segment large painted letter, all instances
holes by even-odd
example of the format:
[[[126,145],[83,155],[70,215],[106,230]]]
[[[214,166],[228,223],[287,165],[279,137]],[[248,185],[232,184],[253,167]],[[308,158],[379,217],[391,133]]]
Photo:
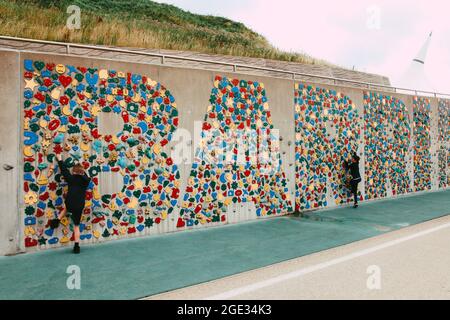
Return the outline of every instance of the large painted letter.
[[[388,182],[390,182],[393,195],[411,192],[410,181],[407,165],[409,158],[410,133],[409,114],[407,109],[402,101],[395,97],[372,92],[364,92],[365,143],[365,185],[366,199],[382,198],[387,196],[387,190]]]
[[[431,107],[429,99],[421,97],[414,97],[413,101],[414,109],[414,183],[415,191],[422,191],[431,189],[431,154],[430,149],[431,145],[430,126],[430,111]]]
[[[178,125],[178,113],[173,95],[164,86],[144,76],[135,74],[66,65],[25,60],[24,117],[24,162],[25,246],[30,247],[47,244],[68,243],[70,239],[70,220],[64,218],[60,229],[51,229],[47,220],[55,218],[64,205],[64,189],[60,174],[52,174],[50,169],[56,154],[65,153],[65,164],[70,168],[77,162],[81,163],[93,178],[87,193],[86,205],[80,226],[82,240],[99,239],[141,233],[155,224],[161,223],[173,210],[179,195],[179,173],[165,149]],[[123,118],[123,129],[115,134],[101,135],[98,130],[97,117],[100,112],[115,114]],[[111,194],[99,194],[99,172],[113,172],[122,176],[123,186],[119,192]]]
[[[439,188],[445,188],[450,185],[450,101],[440,99],[438,106],[438,112],[439,116],[438,125],[438,170]]]
[[[217,76],[211,93],[210,104],[204,119],[200,144],[197,149],[182,205],[181,216],[178,221],[178,227],[191,226],[215,222],[225,222],[228,206],[240,203],[254,204],[257,216],[275,215],[291,212],[291,205],[285,175],[281,167],[281,159],[277,140],[273,138],[274,132],[268,102],[263,84],[256,82],[224,78]]]
[[[333,90],[318,88],[301,84],[296,84],[295,91],[295,117],[296,139],[296,211],[328,206],[327,195],[327,179],[330,183],[333,199],[336,205],[351,201],[351,191],[346,187],[344,161],[349,158],[350,154],[358,151],[358,145],[360,132],[358,111],[350,98]]]

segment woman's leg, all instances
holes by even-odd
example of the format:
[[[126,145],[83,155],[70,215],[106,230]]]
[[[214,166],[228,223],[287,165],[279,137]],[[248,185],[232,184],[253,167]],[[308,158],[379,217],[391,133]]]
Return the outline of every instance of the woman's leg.
[[[351,184],[352,190],[351,190],[353,194],[354,198],[354,204],[356,205],[358,203],[358,199],[357,195],[358,191],[357,188],[358,190],[358,182],[354,181],[352,181]]]
[[[81,211],[75,210],[73,210],[75,211],[70,213],[73,215],[71,215],[74,226],[73,237],[74,235],[74,247],[73,252],[77,254],[80,253],[80,245],[79,247],[80,239],[80,227],[79,227],[81,219]]]
[[[80,230],[79,226],[81,221],[81,212],[80,212],[77,210],[73,211],[75,212],[71,212],[72,216],[71,215],[74,226],[74,241],[75,243],[79,243],[80,241]]]
[[[74,228],[74,241],[75,243],[79,243],[80,241],[80,230],[79,225],[75,225]]]

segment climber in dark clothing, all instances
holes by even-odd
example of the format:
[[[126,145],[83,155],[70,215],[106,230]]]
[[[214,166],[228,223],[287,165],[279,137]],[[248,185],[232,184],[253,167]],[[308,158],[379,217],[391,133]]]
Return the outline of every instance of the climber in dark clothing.
[[[74,225],[74,238],[75,242],[74,249],[74,253],[79,253],[80,251],[79,243],[80,239],[80,231],[79,227],[82,213],[85,206],[86,191],[91,179],[86,174],[82,165],[76,164],[72,169],[72,174],[63,163],[61,155],[57,155],[58,165],[63,176],[68,185],[68,190],[65,202],[65,208],[58,217],[58,219],[52,221],[51,225],[54,229],[59,225],[59,221],[66,212],[69,212]]]
[[[361,181],[361,176],[359,170],[359,164],[360,158],[356,153],[352,155],[351,161],[345,162],[344,161],[344,166],[346,170],[350,171],[351,178],[352,178],[350,182],[351,188],[351,192],[353,193],[354,197],[354,208],[358,208],[358,185]]]

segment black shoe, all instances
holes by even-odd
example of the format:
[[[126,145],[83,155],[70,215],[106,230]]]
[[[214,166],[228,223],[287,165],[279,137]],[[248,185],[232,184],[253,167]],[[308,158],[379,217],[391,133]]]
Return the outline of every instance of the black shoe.
[[[358,208],[358,204],[354,204],[353,208],[356,208],[354,209]]]
[[[51,229],[55,229],[59,227],[60,221],[59,219],[54,219],[50,221],[50,225]]]
[[[80,247],[78,243],[75,243],[73,250],[74,255],[75,254],[79,254],[80,252]]]

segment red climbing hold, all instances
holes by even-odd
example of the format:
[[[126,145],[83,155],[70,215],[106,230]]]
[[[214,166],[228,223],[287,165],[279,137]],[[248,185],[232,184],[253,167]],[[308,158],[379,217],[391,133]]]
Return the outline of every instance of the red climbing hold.
[[[26,247],[30,247],[37,246],[38,242],[36,239],[32,239],[28,237],[25,240],[25,245]]]
[[[177,224],[177,228],[181,228],[185,226],[185,223],[182,218],[178,218]]]

